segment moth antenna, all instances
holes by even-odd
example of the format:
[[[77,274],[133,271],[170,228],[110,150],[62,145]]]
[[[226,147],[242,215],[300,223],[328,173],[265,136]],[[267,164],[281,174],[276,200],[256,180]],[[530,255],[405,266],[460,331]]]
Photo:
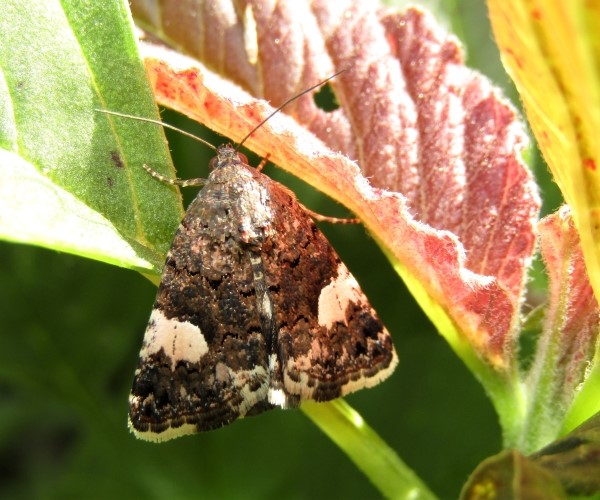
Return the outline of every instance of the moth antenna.
[[[325,84],[342,73],[346,71],[347,68],[344,68],[320,82],[314,85],[291,98],[287,100],[271,113],[255,127],[239,142],[236,148],[238,152],[240,148],[249,137],[261,127],[273,116],[282,110],[286,106],[297,99],[306,94]]]
[[[207,141],[186,131],[172,125],[163,122],[159,120],[132,115],[127,114],[103,109],[95,109],[95,111],[99,112],[124,118],[127,118],[144,122],[155,124],[173,130],[191,138],[207,146],[213,150],[213,151],[217,152],[217,148],[211,144]]]

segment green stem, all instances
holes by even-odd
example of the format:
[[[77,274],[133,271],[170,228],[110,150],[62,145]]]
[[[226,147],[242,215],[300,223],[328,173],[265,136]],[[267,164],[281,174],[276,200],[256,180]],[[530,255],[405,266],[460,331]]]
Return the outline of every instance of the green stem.
[[[479,357],[472,344],[464,334],[460,332],[458,326],[443,307],[430,296],[423,284],[416,279],[382,246],[386,254],[418,303],[442,336],[482,385],[495,408],[499,418],[503,436],[504,446],[508,448],[518,446],[526,408],[525,396],[519,380],[519,376],[516,366],[510,366],[505,371],[497,370]]]
[[[378,435],[373,429],[369,427],[359,414],[341,399],[326,403],[317,403],[309,401],[303,403],[302,410],[326,435],[340,447],[355,464],[369,479],[384,497],[396,499],[432,499],[436,498],[417,476]]]
[[[592,368],[581,388],[577,394],[564,420],[561,435],[567,434],[591,417],[590,416],[600,412],[600,351],[597,350],[595,358],[591,364]]]

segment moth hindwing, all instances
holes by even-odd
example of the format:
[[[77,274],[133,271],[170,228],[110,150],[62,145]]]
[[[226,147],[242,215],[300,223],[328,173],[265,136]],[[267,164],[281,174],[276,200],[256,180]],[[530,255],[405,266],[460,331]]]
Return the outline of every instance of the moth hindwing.
[[[398,360],[390,336],[355,280],[311,218],[288,190],[245,163],[232,145],[220,146],[209,178],[186,212],[168,254],[157,296],[144,339],[130,397],[129,426],[138,438],[161,441],[187,434],[219,428],[238,418],[259,413],[275,407],[296,407],[304,400],[327,401],[362,388],[373,386],[391,374]]]

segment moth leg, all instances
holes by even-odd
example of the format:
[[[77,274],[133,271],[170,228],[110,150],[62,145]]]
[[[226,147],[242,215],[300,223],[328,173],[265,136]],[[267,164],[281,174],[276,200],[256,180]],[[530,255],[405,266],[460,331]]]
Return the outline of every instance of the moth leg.
[[[156,171],[151,167],[146,164],[143,164],[143,168],[154,178],[165,184],[181,186],[182,187],[201,186],[207,183],[207,179],[199,178],[185,180],[179,179],[172,179],[165,176]]]
[[[271,156],[269,152],[261,161],[257,167],[256,166],[256,170],[260,172],[264,168],[268,161]]]
[[[336,223],[345,224],[359,224],[361,219],[357,218],[341,218],[326,216],[313,211],[305,206],[303,204],[299,203],[303,210],[310,216],[314,219],[320,222]]]

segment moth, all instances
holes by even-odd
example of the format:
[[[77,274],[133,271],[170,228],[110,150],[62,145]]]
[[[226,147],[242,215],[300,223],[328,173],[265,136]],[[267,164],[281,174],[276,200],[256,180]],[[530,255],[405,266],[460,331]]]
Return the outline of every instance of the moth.
[[[181,222],[168,253],[156,298],[144,338],[129,400],[129,427],[138,438],[151,441],[163,441],[185,435],[219,428],[239,418],[257,414],[273,408],[297,408],[303,400],[328,401],[362,388],[374,386],[391,374],[397,363],[397,356],[390,336],[355,279],[304,208],[289,190],[249,165],[245,156],[237,151],[243,142],[236,148],[228,144],[215,148],[216,157],[211,160],[209,178],[190,181],[170,181],[182,185],[203,185]],[[165,178],[147,168],[157,179]],[[311,91],[326,82],[322,82],[302,93]]]

